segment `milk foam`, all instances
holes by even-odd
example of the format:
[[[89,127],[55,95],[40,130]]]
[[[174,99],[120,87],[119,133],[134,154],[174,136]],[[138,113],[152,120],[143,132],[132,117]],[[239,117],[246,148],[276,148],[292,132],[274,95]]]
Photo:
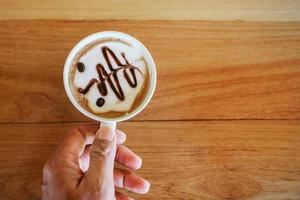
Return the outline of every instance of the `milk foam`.
[[[106,72],[109,74],[112,72],[108,66],[106,61],[102,52],[102,47],[107,47],[112,50],[118,59],[122,64],[126,64],[126,60],[122,55],[123,52],[127,60],[132,66],[136,67],[135,72],[137,83],[137,87],[132,87],[126,79],[124,75],[124,70],[126,70],[129,75],[129,80],[135,80],[131,73],[129,73],[129,69],[121,69],[116,72],[119,82],[124,94],[124,100],[120,100],[110,86],[108,81],[104,81],[107,91],[107,95],[101,95],[97,86],[97,83],[94,83],[86,94],[80,94],[87,100],[87,104],[90,109],[95,113],[104,113],[113,111],[118,112],[125,112],[130,111],[134,103],[136,98],[143,88],[144,81],[147,71],[147,67],[142,53],[139,48],[131,44],[130,45],[121,41],[117,40],[111,40],[113,41],[100,42],[88,50],[85,54],[80,57],[78,62],[82,62],[85,66],[85,70],[80,73],[76,67],[75,72],[73,84],[77,92],[78,88],[86,88],[86,87],[92,79],[96,79],[100,82],[98,73],[96,69],[97,64],[102,64]],[[108,57],[114,69],[120,68],[111,56]],[[96,103],[99,98],[102,98],[106,101],[102,106],[98,106]]]

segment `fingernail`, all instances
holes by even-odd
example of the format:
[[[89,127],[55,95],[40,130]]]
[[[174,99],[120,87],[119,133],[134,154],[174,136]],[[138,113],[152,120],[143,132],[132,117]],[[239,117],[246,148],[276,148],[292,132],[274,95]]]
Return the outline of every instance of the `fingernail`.
[[[148,182],[148,181],[144,179],[143,186],[139,192],[142,194],[143,194],[147,193],[150,189],[150,182]]]
[[[146,189],[147,187],[147,193],[150,189],[150,185],[151,186],[150,182],[146,180],[145,185]]]
[[[142,165],[142,159],[139,157],[136,158],[135,169],[140,169]]]
[[[97,135],[99,139],[112,141],[114,137],[115,133],[115,132],[112,128],[103,126],[104,127],[100,127],[97,132]]]

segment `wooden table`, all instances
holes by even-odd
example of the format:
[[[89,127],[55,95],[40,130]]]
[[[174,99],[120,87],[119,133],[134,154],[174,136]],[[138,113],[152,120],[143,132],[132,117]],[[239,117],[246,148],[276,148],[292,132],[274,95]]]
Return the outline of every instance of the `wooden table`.
[[[236,0],[226,1],[192,0],[187,2],[161,0],[143,1],[133,0],[129,1],[63,0],[43,1],[1,0],[0,5],[0,153],[0,200],[31,200],[40,199],[41,171],[43,164],[61,140],[67,129],[76,124],[85,123],[95,123],[80,114],[69,102],[63,88],[62,75],[63,65],[68,52],[77,41],[91,33],[107,30],[114,30],[126,32],[140,39],[148,48],[156,61],[158,73],[158,84],[155,96],[145,111],[131,121],[120,124],[119,128],[128,133],[127,145],[143,157],[143,168],[138,172],[149,179],[152,184],[150,192],[146,195],[134,195],[135,199],[190,200],[250,199],[277,200],[287,199],[292,200],[300,200],[300,2],[293,0],[240,1]]]

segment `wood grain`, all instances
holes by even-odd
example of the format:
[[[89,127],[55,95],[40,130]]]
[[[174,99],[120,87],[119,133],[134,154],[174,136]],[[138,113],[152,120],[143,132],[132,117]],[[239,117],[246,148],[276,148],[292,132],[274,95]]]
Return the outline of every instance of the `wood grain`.
[[[143,158],[143,167],[138,173],[149,179],[152,184],[150,193],[144,196],[135,196],[136,199],[162,199],[166,200],[201,199],[217,200],[224,199],[282,200],[283,199],[298,200],[300,195],[300,159],[299,155],[300,149],[300,121],[196,121],[194,122],[131,122],[121,124],[120,128],[128,133],[127,144]],[[0,126],[0,161],[1,165],[0,172],[0,199],[11,200],[34,200],[40,198],[41,170],[44,163],[62,138],[64,134],[73,124],[10,124]]]
[[[106,30],[117,30],[129,33],[141,40],[148,48],[153,55],[157,65],[158,75],[158,85],[153,100],[143,113],[134,120],[179,120],[202,119],[300,119],[300,22],[281,23],[269,22],[238,22],[180,21],[94,21],[33,20],[29,21],[0,21],[0,88],[1,92],[0,105],[0,122],[53,122],[88,121],[70,103],[65,94],[62,82],[62,72],[65,59],[72,46],[83,37],[94,32]]]
[[[300,20],[300,2],[297,0],[253,0],[249,1],[231,0],[227,1],[219,0],[190,0],[186,1],[174,0],[150,0],[152,1],[129,0],[125,1],[121,0],[110,1],[106,0],[99,1],[95,0],[82,1],[78,0],[63,0],[65,1],[54,0],[48,1],[30,0],[25,1],[21,0],[2,0],[0,3],[0,19],[99,19],[174,19],[189,19],[222,20],[245,20],[280,21],[289,21]]]

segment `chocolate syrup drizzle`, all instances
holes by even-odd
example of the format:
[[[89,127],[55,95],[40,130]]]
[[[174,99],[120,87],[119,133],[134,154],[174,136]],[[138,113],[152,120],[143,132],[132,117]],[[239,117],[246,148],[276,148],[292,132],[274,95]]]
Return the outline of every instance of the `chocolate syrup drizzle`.
[[[136,67],[130,64],[126,58],[124,53],[121,53],[121,55],[124,59],[126,64],[122,64],[115,54],[111,49],[106,46],[105,46],[101,49],[107,65],[109,68],[111,72],[109,73],[105,70],[104,66],[100,63],[96,65],[96,69],[98,74],[99,80],[95,79],[91,79],[85,88],[78,88],[78,92],[84,94],[86,94],[95,83],[96,83],[100,94],[103,96],[107,96],[107,90],[106,86],[105,81],[107,81],[117,98],[124,102],[125,99],[124,93],[123,91],[118,78],[117,73],[119,70],[123,70],[123,73],[124,77],[130,86],[130,87],[135,88],[137,85],[137,80],[135,70],[137,70],[143,77],[143,73]],[[100,97],[97,101],[97,105],[100,107],[104,104],[103,100],[105,99]],[[119,67],[115,68],[113,67],[111,62],[110,60],[110,56],[118,66]],[[133,79],[132,81],[128,73],[130,73]],[[82,67],[83,63],[77,63]],[[101,98],[101,103],[99,103],[100,99]]]

